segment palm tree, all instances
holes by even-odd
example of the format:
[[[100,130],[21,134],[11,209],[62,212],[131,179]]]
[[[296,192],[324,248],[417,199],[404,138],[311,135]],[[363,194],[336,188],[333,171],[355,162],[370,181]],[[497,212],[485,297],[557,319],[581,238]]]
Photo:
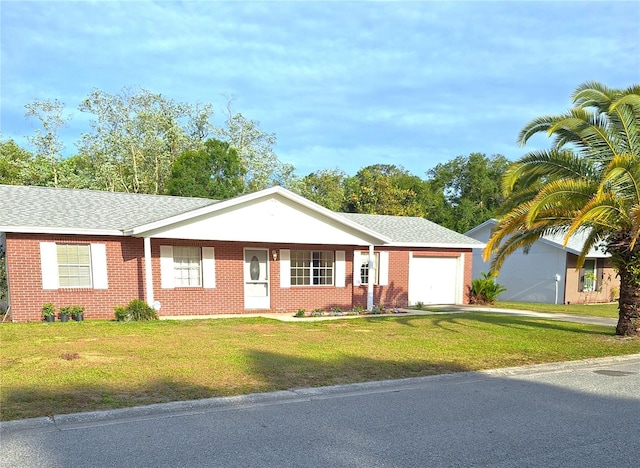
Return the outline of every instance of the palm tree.
[[[626,336],[640,336],[640,198],[640,85],[635,85],[623,90],[612,89],[596,82],[587,82],[578,87],[571,97],[575,106],[563,115],[539,117],[527,125],[519,134],[519,143],[524,146],[534,134],[544,133],[553,138],[551,149],[530,152],[510,166],[503,179],[506,200],[499,210],[501,216],[484,251],[485,260],[492,258],[492,269],[498,271],[507,256],[520,248],[527,249],[544,234],[563,233],[566,242],[573,233],[584,231],[589,235],[578,260],[578,267],[582,266],[588,251],[594,247],[609,253],[620,278],[619,318],[615,333]]]

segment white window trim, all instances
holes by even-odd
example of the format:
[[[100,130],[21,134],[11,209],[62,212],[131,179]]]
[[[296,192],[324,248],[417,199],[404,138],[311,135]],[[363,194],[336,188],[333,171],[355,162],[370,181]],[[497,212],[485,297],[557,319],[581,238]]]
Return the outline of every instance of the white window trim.
[[[333,254],[332,275],[332,284],[313,284],[313,278],[314,280],[313,272],[314,268],[312,263],[310,265],[310,284],[306,285],[296,285],[292,284],[291,265],[289,271],[291,287],[318,287],[322,288],[327,287],[336,287],[336,255],[337,251],[325,250],[299,249],[295,249],[294,252],[309,252],[311,255],[311,263],[313,260],[313,253],[320,253],[329,252]]]
[[[378,259],[378,263],[377,282],[373,282],[375,286],[387,286],[389,283],[389,251],[375,251],[374,254]],[[362,256],[368,256],[368,251],[354,251],[354,286],[366,285],[369,283],[362,283],[361,276]]]
[[[212,289],[216,288],[216,280],[215,251],[214,247],[200,247],[201,285],[195,286],[175,286],[174,267],[173,246],[161,245],[160,248],[161,289],[190,288],[197,288]]]
[[[82,245],[89,245],[90,253],[91,279],[91,286],[81,287],[60,287],[57,252],[57,245],[72,244],[67,242],[40,242],[40,248],[42,283],[42,289],[47,290],[70,289],[108,289],[108,279],[107,266],[106,245],[98,243],[90,243]]]
[[[291,272],[290,253],[290,249],[280,249],[280,288],[286,289],[291,287]]]
[[[335,251],[334,256],[334,279],[335,287],[340,288],[346,287],[346,251]]]

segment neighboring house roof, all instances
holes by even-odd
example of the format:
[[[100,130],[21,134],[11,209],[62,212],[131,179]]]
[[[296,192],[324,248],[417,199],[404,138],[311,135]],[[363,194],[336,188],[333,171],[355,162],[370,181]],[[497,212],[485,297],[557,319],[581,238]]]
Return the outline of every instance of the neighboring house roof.
[[[174,223],[186,221],[238,206],[248,202],[276,194],[292,201],[296,204],[349,227],[354,228],[384,244],[403,246],[445,247],[452,248],[483,248],[483,243],[438,225],[423,218],[343,213],[335,213],[285,189],[277,187],[223,201],[196,198],[43,187],[0,185],[0,232],[20,232],[72,234],[119,235],[141,235]]]
[[[568,252],[576,255],[580,255],[588,236],[588,231],[583,230],[575,233],[569,237],[566,247],[564,246],[565,235],[561,233],[551,234],[545,235],[539,239],[539,241],[556,248],[562,249]],[[478,232],[486,228],[492,230],[498,221],[495,219],[490,219],[466,232],[465,235],[472,237]],[[587,256],[591,258],[607,258],[611,255],[601,251],[596,247],[592,247]]]

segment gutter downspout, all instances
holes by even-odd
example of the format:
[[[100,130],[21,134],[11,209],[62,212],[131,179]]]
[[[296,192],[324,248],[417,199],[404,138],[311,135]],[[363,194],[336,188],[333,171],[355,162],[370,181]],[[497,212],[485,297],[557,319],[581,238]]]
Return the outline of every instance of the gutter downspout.
[[[149,306],[153,307],[154,301],[153,281],[152,272],[151,242],[149,237],[143,237],[144,247],[145,269],[145,283],[146,301]]]
[[[369,244],[368,276],[369,279],[367,287],[367,310],[372,312],[374,304],[374,283],[373,279],[374,261],[374,246]]]

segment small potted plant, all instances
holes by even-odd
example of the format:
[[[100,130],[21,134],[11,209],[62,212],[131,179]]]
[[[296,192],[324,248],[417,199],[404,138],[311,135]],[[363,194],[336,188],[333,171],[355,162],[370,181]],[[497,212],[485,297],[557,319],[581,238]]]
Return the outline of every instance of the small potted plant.
[[[72,318],[76,321],[83,321],[84,307],[76,305],[75,306],[71,306],[71,312]]]
[[[71,312],[72,307],[70,306],[64,306],[60,308],[59,314],[59,318],[61,322],[68,322]]]
[[[46,322],[54,322],[55,320],[55,306],[51,303],[45,303],[42,307],[42,313],[43,317]]]

